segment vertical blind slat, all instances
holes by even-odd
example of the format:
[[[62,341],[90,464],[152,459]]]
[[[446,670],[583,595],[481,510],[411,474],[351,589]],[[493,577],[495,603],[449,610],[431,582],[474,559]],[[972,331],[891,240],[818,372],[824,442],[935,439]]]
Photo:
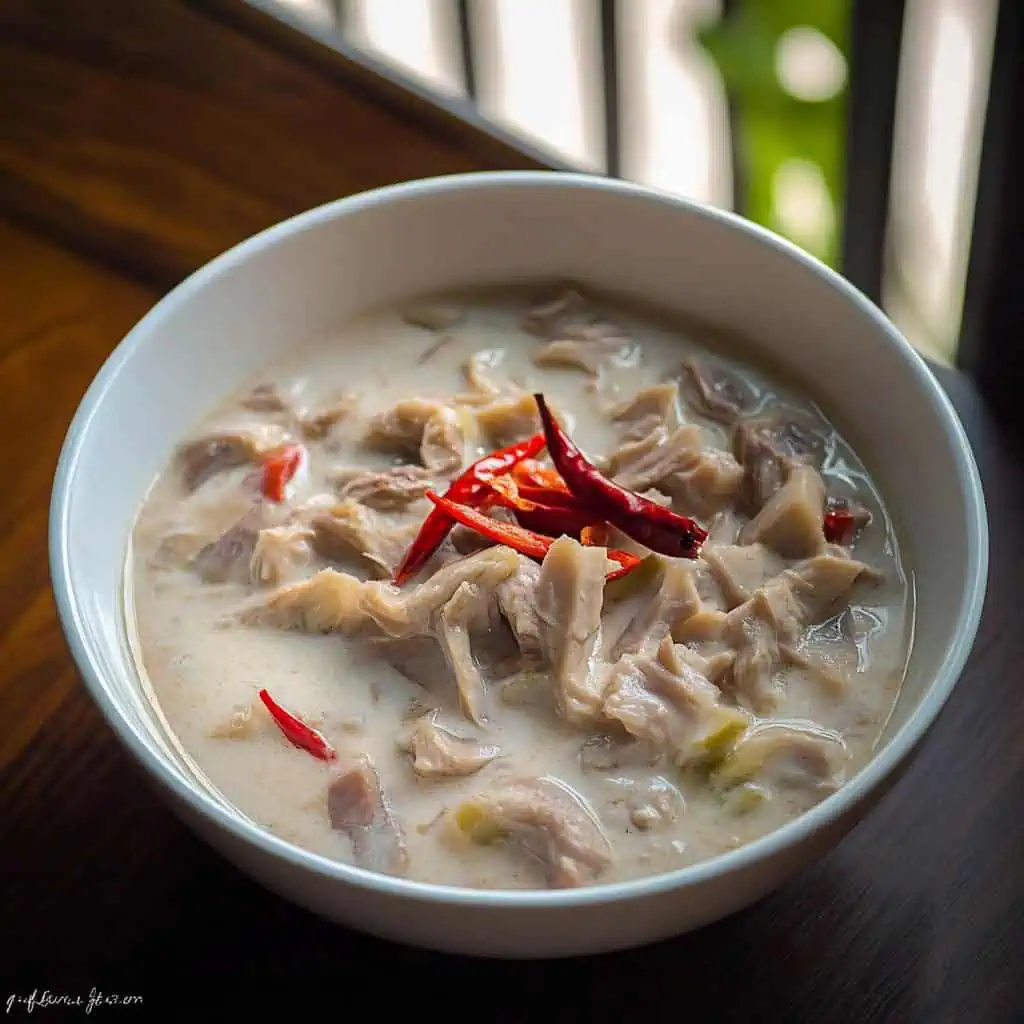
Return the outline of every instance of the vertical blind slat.
[[[621,173],[620,104],[619,74],[617,0],[600,0],[600,31],[604,114],[605,168],[608,175],[618,177]]]
[[[470,101],[476,102],[477,96],[477,80],[475,60],[474,30],[470,5],[472,0],[457,0],[457,12],[459,53],[463,80],[466,94]]]
[[[347,0],[330,0],[330,6],[333,14],[335,30],[340,34],[344,34],[347,30],[349,23],[349,17],[350,13]]]
[[[999,7],[995,34],[988,106],[984,130],[958,358],[959,366],[974,377],[1002,427],[1010,431],[1018,442],[1024,442],[1024,414],[1020,400],[1024,390],[1024,359],[1019,342],[1020,326],[1024,319],[1024,287],[1021,283],[1021,239],[1024,235],[1024,201],[1020,185],[1024,172],[1024,6],[1017,0],[1002,0]]]
[[[904,0],[858,0],[852,6],[850,79],[847,137],[845,208],[843,220],[842,267],[844,275],[873,301],[880,302],[882,293],[886,231],[888,219],[897,91],[904,18]]]

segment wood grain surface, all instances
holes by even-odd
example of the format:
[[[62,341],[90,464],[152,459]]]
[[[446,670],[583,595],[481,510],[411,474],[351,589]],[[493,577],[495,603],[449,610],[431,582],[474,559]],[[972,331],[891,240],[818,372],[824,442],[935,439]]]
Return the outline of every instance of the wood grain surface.
[[[0,96],[34,94],[21,118],[0,98],[0,210],[17,209],[18,223],[0,219],[0,458],[5,482],[0,497],[0,997],[87,996],[90,990],[143,997],[141,1007],[96,1010],[96,1018],[200,1020],[272,1006],[297,1021],[314,1012],[342,1020],[440,1009],[477,1021],[612,1021],[1007,1022],[1024,1020],[1024,815],[1024,632],[1019,623],[1024,466],[995,431],[969,382],[949,371],[937,371],[964,418],[982,469],[992,529],[992,577],[981,633],[968,669],[916,760],[876,810],[830,856],[760,904],[695,934],[634,952],[550,964],[485,962],[424,953],[356,935],[284,903],[231,869],[173,818],[128,759],[83,691],[58,629],[48,583],[45,522],[53,469],[66,426],[87,383],[116,343],[173,279],[246,232],[342,191],[447,167],[482,165],[478,152],[437,142],[428,124],[419,131],[318,78],[322,102],[351,117],[335,126],[346,137],[395,135],[370,155],[319,137],[315,113],[282,94],[263,125],[306,125],[306,143],[274,144],[252,108],[251,87],[185,53],[187,38],[152,40],[137,22],[120,51],[104,36],[115,31],[98,13],[94,41],[82,44],[88,24],[46,31],[35,19],[67,5],[9,2],[0,8]],[[210,35],[206,61],[242,52],[288,83],[307,73],[188,7],[156,0],[151,5]],[[218,170],[220,134],[235,157],[247,139],[274,170],[229,182]],[[95,2],[80,8],[108,12],[123,5]],[[291,189],[280,178],[295,163]]]
[[[0,210],[116,266],[130,276],[161,286],[171,285],[226,248],[281,219],[346,194],[412,178],[491,168],[537,168],[539,160],[435,107],[429,125],[398,109],[393,88],[380,81],[380,100],[365,67],[321,47],[314,67],[301,38],[241,2],[192,4],[177,0],[6,0],[0,6]]]

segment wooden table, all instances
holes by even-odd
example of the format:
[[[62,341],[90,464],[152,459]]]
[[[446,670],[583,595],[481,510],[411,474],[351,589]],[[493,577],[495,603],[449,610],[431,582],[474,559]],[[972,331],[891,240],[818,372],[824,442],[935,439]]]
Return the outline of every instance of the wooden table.
[[[175,1008],[177,1020],[278,1004],[351,1020],[354,997],[390,1011],[440,1003],[473,1020],[794,1020],[994,1023],[1024,1019],[1024,822],[1019,803],[1024,777],[1024,629],[1019,622],[1024,476],[1020,457],[1005,446],[969,383],[952,371],[938,371],[968,428],[985,480],[992,530],[992,575],[981,633],[967,671],[915,762],[877,810],[832,855],[762,903],[698,933],[645,950],[554,964],[483,962],[422,953],[345,932],[272,897],[227,866],[170,815],[123,753],[78,682],[57,626],[46,567],[46,515],[53,468],[67,423],[93,372],[129,327],[179,275],[254,229],[334,194],[419,174],[473,166],[532,166],[536,159],[453,122],[442,132],[429,115],[396,117],[390,100],[359,85],[363,70],[339,59],[330,76],[286,59],[263,38],[171,0],[144,5],[96,1],[90,9],[126,16],[122,33],[100,41],[100,18],[75,22],[75,4],[11,2],[0,13],[0,452],[5,484],[0,497],[0,870],[5,886],[0,924],[0,996],[87,996],[91,988],[145,1000],[135,1017]],[[291,166],[291,186],[240,174],[225,206],[224,176],[249,160],[252,110],[239,107],[238,126],[228,115],[240,88],[254,94],[284,80],[292,91],[262,116],[281,132],[283,152],[264,152],[277,172]],[[344,129],[347,145],[292,130],[301,98]],[[168,132],[178,144],[158,146]]]

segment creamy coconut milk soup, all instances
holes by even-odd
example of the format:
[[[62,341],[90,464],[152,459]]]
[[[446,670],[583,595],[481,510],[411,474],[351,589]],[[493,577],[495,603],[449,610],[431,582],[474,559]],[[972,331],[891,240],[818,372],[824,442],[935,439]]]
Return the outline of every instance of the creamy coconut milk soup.
[[[715,856],[778,828],[844,784],[870,756],[899,692],[912,632],[912,594],[882,497],[855,453],[806,396],[684,334],[564,288],[544,293],[478,294],[365,316],[261,373],[185,437],[139,511],[128,568],[129,600],[140,660],[170,726],[203,775],[250,819],[299,846],[379,872],[456,886],[512,889],[589,885],[660,873]]]

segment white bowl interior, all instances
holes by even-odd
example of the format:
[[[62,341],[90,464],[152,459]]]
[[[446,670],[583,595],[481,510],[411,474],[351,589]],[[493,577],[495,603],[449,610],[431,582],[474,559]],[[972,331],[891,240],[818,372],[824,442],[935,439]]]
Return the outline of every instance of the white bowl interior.
[[[98,377],[73,426],[59,472],[53,531],[56,588],[63,615],[98,675],[92,686],[109,713],[122,716],[169,772],[188,771],[139,683],[126,643],[122,604],[123,561],[134,514],[148,486],[170,457],[174,443],[227,392],[289,346],[327,332],[358,311],[442,288],[568,277],[706,322],[746,339],[751,350],[786,368],[822,406],[858,449],[888,500],[917,589],[917,631],[904,689],[882,743],[890,743],[909,726],[915,735],[933,718],[950,690],[973,638],[987,571],[985,521],[974,465],[958,422],[925,366],[874,308],[835,277],[772,236],[720,215],[619,183],[566,175],[496,174],[452,178],[399,186],[318,209],[250,240],[193,276],[140,323]]]

